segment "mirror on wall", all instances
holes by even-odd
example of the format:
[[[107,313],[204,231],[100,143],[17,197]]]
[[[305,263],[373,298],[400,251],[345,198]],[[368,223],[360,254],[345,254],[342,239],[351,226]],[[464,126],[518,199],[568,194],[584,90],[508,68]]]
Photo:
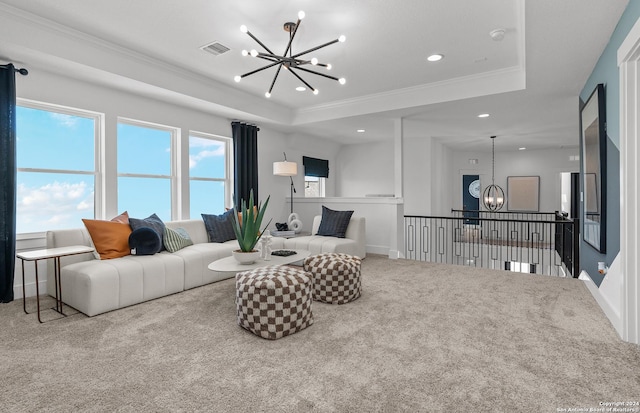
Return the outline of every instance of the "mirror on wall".
[[[581,138],[583,173],[583,236],[585,241],[601,253],[606,252],[606,141],[605,104],[604,85],[599,83],[581,110]]]

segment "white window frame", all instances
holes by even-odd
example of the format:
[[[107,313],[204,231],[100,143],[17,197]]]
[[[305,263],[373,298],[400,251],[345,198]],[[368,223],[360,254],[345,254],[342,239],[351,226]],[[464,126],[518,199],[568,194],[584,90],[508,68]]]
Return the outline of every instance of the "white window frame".
[[[326,196],[326,191],[325,193],[326,187],[326,179],[328,178],[320,177],[314,177],[318,179],[318,192],[319,194],[317,198],[323,198]],[[305,175],[304,180],[306,186],[307,179],[307,175]],[[315,198],[317,197],[308,197],[311,198]],[[306,197],[306,193],[305,191],[305,195]]]
[[[103,215],[103,209],[104,188],[102,177],[104,173],[104,163],[101,156],[105,134],[105,114],[87,110],[55,104],[21,98],[17,98],[16,101],[17,106],[78,117],[91,118],[94,120],[94,171],[83,171],[41,168],[16,168],[17,172],[58,173],[64,174],[87,175],[92,175],[94,178],[94,218]],[[41,232],[16,234],[17,241],[44,237],[46,232]]]
[[[189,131],[187,138],[188,140],[192,137],[212,140],[224,143],[225,151],[225,178],[193,177],[189,174],[187,181],[187,186],[192,180],[214,182],[223,182],[225,185],[224,203],[226,208],[233,208],[233,202],[232,197],[234,181],[233,146],[233,142],[232,138],[198,131]],[[188,203],[190,208],[191,195],[189,191]],[[186,159],[187,165],[189,154],[187,150]]]
[[[118,117],[116,127],[121,124],[170,132],[170,175],[147,174],[133,173],[122,173],[118,170],[116,176],[117,183],[120,177],[146,178],[159,179],[169,179],[170,183],[171,215],[171,220],[177,220],[181,215],[181,209],[179,199],[179,185],[177,177],[178,163],[177,156],[178,158],[177,143],[181,132],[180,128],[151,122],[123,117]],[[114,161],[116,165],[118,164],[117,153],[117,149]],[[118,205],[118,191],[116,195],[115,205]],[[118,140],[118,136],[116,136],[116,143]]]

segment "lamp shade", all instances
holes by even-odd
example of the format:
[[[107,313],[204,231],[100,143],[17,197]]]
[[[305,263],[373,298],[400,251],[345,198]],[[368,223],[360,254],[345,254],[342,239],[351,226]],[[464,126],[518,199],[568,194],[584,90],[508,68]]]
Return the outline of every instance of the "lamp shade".
[[[297,162],[281,161],[279,162],[273,162],[273,174],[277,176],[297,176]]]

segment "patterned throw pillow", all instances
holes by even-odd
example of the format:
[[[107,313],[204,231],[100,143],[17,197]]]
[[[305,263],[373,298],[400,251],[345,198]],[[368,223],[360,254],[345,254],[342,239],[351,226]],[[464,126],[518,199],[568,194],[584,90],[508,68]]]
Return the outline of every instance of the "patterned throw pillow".
[[[169,252],[173,253],[179,250],[188,246],[193,245],[193,242],[190,237],[186,230],[183,228],[172,229],[168,227],[165,227],[164,238],[164,243],[165,247]]]
[[[320,225],[318,229],[317,235],[330,236],[341,238],[345,238],[346,231],[352,215],[354,211],[338,211],[332,210],[322,205],[322,216]]]
[[[232,209],[221,215],[217,215],[201,214],[207,231],[209,242],[215,242],[222,243],[230,240],[237,239],[233,228],[233,221],[234,219],[233,214],[236,212]]]
[[[129,218],[129,222],[131,229],[135,231],[137,228],[147,227],[151,228],[156,231],[160,239],[159,248],[157,252],[164,250],[163,239],[165,224],[155,213],[150,216],[144,219]]]

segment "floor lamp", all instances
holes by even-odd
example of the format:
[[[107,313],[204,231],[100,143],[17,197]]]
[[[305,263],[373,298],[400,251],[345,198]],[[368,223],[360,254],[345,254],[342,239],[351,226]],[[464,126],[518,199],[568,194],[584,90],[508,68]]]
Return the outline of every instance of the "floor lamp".
[[[286,153],[283,152],[284,156],[284,161],[276,162],[273,163],[273,174],[276,176],[286,176],[290,177],[290,182],[291,192],[290,196],[291,202],[291,213],[293,213],[293,194],[298,192],[295,189],[292,177],[297,175],[297,163],[287,161],[286,157]]]

